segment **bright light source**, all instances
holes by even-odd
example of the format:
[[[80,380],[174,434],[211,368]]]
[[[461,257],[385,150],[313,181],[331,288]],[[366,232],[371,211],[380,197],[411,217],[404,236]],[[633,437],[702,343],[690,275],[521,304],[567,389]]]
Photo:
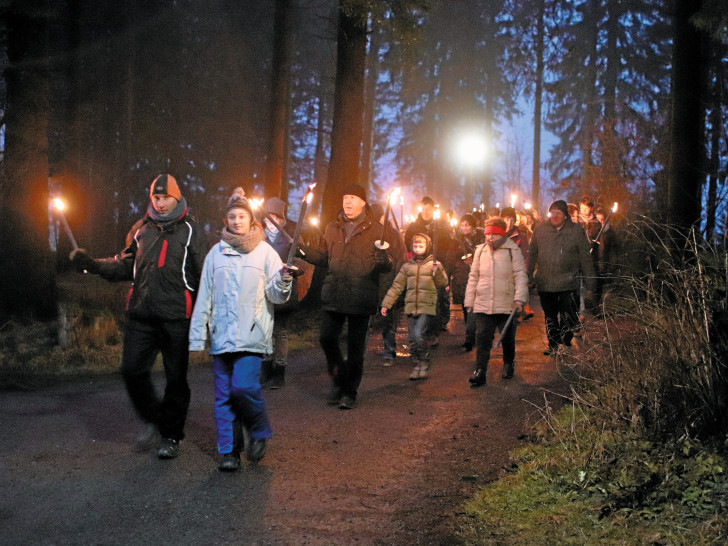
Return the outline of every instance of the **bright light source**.
[[[482,168],[488,155],[488,141],[484,132],[477,130],[469,130],[458,134],[454,142],[454,155],[459,163],[468,168]]]
[[[310,217],[309,220],[310,224],[314,226],[318,226],[319,222],[318,218],[314,216],[315,217]]]
[[[515,208],[515,207],[517,200],[517,194],[513,193],[512,193],[510,197],[510,204],[511,208]]]
[[[59,197],[55,197],[52,201],[53,205],[58,211],[62,211],[64,210],[66,206],[64,201]]]
[[[618,203],[614,201],[612,209],[612,213],[616,213],[618,209]]]

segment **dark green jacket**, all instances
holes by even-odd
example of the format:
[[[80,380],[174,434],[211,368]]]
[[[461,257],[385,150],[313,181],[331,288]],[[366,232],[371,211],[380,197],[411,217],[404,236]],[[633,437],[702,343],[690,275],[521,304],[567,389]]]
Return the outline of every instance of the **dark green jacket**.
[[[594,290],[596,281],[593,263],[590,251],[590,246],[584,230],[579,224],[574,224],[567,218],[559,231],[548,221],[541,223],[534,231],[529,248],[528,273],[529,280],[535,280],[538,292],[558,292],[578,290],[580,286],[580,279],[584,278],[588,290]]]

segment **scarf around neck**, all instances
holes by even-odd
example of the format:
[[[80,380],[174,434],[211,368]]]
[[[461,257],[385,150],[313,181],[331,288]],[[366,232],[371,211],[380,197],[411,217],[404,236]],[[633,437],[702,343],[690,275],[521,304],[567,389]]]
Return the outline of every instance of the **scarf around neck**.
[[[264,240],[264,235],[261,229],[254,223],[250,228],[247,233],[240,235],[234,234],[229,231],[227,227],[223,228],[222,233],[222,240],[230,245],[235,250],[242,254],[247,254],[256,248],[260,242]]]
[[[489,248],[490,246],[491,251],[494,252],[502,246],[502,245],[510,238],[506,235],[492,242],[487,242],[485,243]]]
[[[151,202],[149,203],[146,214],[149,219],[162,228],[166,227],[177,221],[185,215],[187,211],[187,204],[185,198],[182,196],[173,210],[167,214],[161,214],[155,210]]]

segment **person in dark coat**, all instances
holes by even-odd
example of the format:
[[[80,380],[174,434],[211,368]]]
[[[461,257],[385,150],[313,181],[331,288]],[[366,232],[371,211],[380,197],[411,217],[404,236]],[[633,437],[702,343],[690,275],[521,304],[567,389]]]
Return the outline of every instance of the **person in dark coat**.
[[[578,313],[580,280],[584,279],[587,289],[587,300],[592,297],[596,279],[588,241],[584,230],[579,224],[571,222],[567,203],[561,199],[550,204],[548,221],[538,225],[532,237],[529,249],[528,277],[531,282],[535,282],[545,316],[548,347],[544,355],[555,355],[559,345],[571,346],[574,334],[579,325]]]
[[[400,232],[389,221],[385,231],[384,239],[390,246],[388,251],[393,261],[393,266],[391,270],[381,274],[379,282],[379,301],[380,305],[400,268],[408,260],[406,246]],[[392,366],[396,358],[396,331],[404,299],[400,298],[386,316],[378,315],[378,321],[381,326],[381,331],[383,343],[383,349],[382,366],[387,367]],[[376,203],[371,206],[372,215],[382,224],[384,219],[384,210],[382,206]]]
[[[368,205],[364,188],[357,184],[350,184],[342,193],[342,210],[337,214],[337,219],[326,226],[323,237],[318,247],[304,247],[305,260],[314,265],[328,267],[321,292],[322,316],[320,343],[326,357],[329,374],[332,380],[332,387],[328,399],[329,405],[338,405],[340,409],[351,409],[355,407],[359,387],[363,373],[363,364],[370,317],[378,311],[380,274],[392,269],[392,260],[387,251],[378,249],[374,243],[381,238],[381,225],[373,215]],[[343,356],[340,345],[340,337],[345,323],[348,323],[347,338],[347,359]]]
[[[595,296],[595,303],[600,304],[605,290],[614,279],[618,262],[619,248],[619,239],[615,230],[610,221],[607,213],[603,209],[598,208],[595,214],[596,218],[599,223],[599,229],[595,237],[596,248],[592,251],[596,256],[595,264],[597,276],[597,290]]]
[[[98,275],[110,281],[134,281],[127,302],[128,321],[124,337],[121,371],[132,404],[146,426],[135,445],[138,451],[150,449],[162,436],[157,455],[163,460],[178,456],[179,442],[183,439],[190,398],[190,390],[187,379],[189,357],[188,340],[190,321],[205,257],[209,247],[205,235],[188,214],[187,204],[174,177],[168,174],[160,174],[152,183],[150,189],[150,203],[143,222],[133,236],[130,244],[119,254],[111,258],[94,260],[83,250],[74,251],[70,257],[77,269]],[[166,382],[163,398],[159,397],[152,382],[151,373],[156,357],[161,352],[163,360]]]
[[[482,231],[477,228],[476,220],[472,214],[464,214],[460,219],[459,229],[451,242],[444,264],[447,271],[450,276],[450,288],[453,304],[462,306],[466,328],[466,333],[463,348],[468,352],[472,350],[475,344],[475,324],[474,317],[471,317],[464,305],[464,299],[474,253],[477,246],[484,243],[484,236]]]
[[[435,259],[443,262],[449,250],[450,238],[450,228],[445,218],[434,220],[435,203],[431,197],[425,195],[420,202],[421,210],[416,219],[408,225],[404,238],[408,252],[412,252],[411,242],[414,235],[418,233],[424,233],[433,241],[437,240],[437,246]],[[428,328],[428,343],[435,347],[438,343],[439,331],[445,330],[450,319],[450,299],[449,286],[438,287],[437,315],[433,317]]]
[[[263,361],[261,382],[271,390],[282,388],[285,384],[285,374],[287,365],[288,347],[288,326],[290,314],[299,304],[299,288],[302,282],[309,282],[313,274],[313,266],[297,257],[294,262],[296,269],[292,271],[294,279],[291,295],[287,303],[274,305],[273,350],[273,354],[266,356]],[[292,242],[291,238],[295,233],[297,223],[287,219],[286,213],[287,209],[285,202],[275,196],[266,200],[263,206],[263,211],[268,214],[285,233],[281,233],[277,227],[266,217],[263,221],[265,241],[274,248],[283,262],[287,261]]]

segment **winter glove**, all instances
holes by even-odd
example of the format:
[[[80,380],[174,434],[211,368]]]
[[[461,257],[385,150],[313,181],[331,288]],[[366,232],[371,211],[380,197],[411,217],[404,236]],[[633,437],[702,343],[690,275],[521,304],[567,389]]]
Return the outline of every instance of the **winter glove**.
[[[291,271],[284,267],[281,271],[281,278],[284,291],[290,289],[291,285],[293,281],[293,276]]]
[[[87,272],[95,274],[99,272],[100,268],[96,261],[90,257],[84,249],[75,249],[70,253],[69,257],[75,269],[80,273]]]
[[[377,266],[381,267],[388,266],[390,259],[386,251],[377,249],[374,253],[374,261]]]

